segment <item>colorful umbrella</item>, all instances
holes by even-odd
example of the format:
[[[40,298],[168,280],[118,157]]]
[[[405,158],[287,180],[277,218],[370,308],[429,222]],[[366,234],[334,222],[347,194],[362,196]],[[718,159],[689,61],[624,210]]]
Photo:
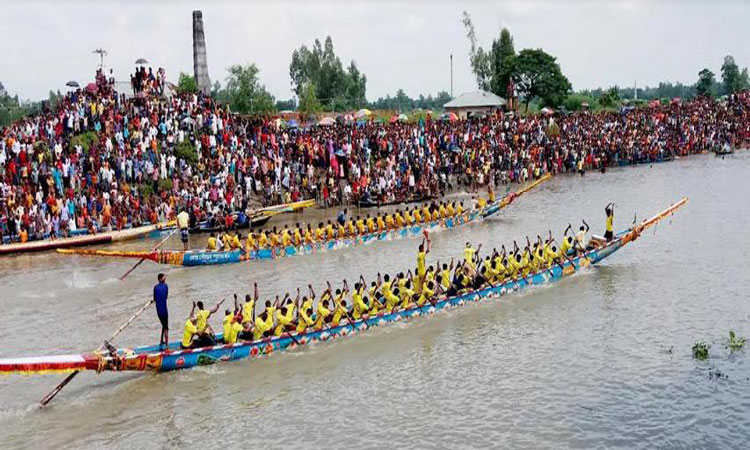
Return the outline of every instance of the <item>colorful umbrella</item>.
[[[405,114],[401,113],[403,114],[398,115],[398,120],[404,122],[405,122],[409,119],[408,118]]]
[[[330,117],[325,117],[318,122],[318,125],[323,126],[330,126],[334,124],[335,124],[335,119],[334,119]]]
[[[361,109],[355,113],[355,117],[357,118],[361,118],[372,115],[372,112],[368,109]]]
[[[98,89],[96,84],[92,82],[87,85],[85,89],[86,89],[87,92],[93,93],[97,92]]]

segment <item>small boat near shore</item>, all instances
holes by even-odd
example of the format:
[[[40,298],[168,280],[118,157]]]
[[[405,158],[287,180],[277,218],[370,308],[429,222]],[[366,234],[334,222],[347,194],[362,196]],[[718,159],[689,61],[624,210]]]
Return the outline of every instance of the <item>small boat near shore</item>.
[[[151,236],[164,230],[169,230],[173,228],[172,222],[164,224],[148,225],[120,230],[108,231],[101,232],[94,234],[87,233],[63,238],[38,240],[0,245],[0,256],[13,254],[45,251],[92,245],[96,245],[130,240],[147,236]]]
[[[132,349],[111,349],[107,352],[98,352],[70,355],[0,359],[0,373],[38,373],[91,371],[102,372],[139,371],[164,372],[214,364],[220,362],[262,356],[316,342],[321,342],[367,330],[373,327],[404,321],[485,299],[494,299],[531,286],[549,284],[571,275],[587,267],[595,265],[638,238],[642,233],[686,204],[688,199],[684,198],[658,214],[617,234],[612,241],[591,249],[561,264],[542,269],[524,278],[510,279],[500,284],[450,297],[440,297],[422,306],[417,306],[389,313],[385,312],[334,326],[325,326],[300,333],[286,333],[279,336],[230,344],[183,350],[178,342],[169,343],[167,351],[156,345],[145,346]]]
[[[400,239],[411,236],[418,236],[426,232],[458,227],[490,217],[513,202],[518,197],[551,178],[551,175],[547,174],[519,190],[511,193],[480,209],[475,209],[456,216],[431,222],[384,231],[296,246],[257,249],[246,253],[240,250],[222,251],[207,251],[203,250],[175,251],[164,250],[130,251],[86,249],[59,249],[58,253],[77,255],[145,259],[161,264],[184,266],[192,266],[215,265],[302,255],[357,246],[377,241]]]
[[[727,145],[722,146],[724,147],[714,149],[714,152],[716,156],[722,156],[729,155],[733,153],[734,153],[734,149],[731,146]]]

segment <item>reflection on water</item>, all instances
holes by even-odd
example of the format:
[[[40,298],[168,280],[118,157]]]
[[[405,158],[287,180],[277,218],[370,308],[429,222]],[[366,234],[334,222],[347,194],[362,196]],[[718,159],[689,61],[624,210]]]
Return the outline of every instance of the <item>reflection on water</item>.
[[[615,225],[624,229],[637,213],[639,221],[687,194],[692,201],[676,215],[601,265],[556,284],[358,335],[254,361],[242,361],[171,374],[81,374],[46,411],[32,405],[60,380],[60,376],[0,378],[0,433],[5,448],[68,447],[87,448],[246,447],[383,447],[384,441],[395,447],[430,448],[484,447],[742,447],[750,433],[747,411],[750,406],[750,365],[745,351],[730,355],[724,348],[729,328],[750,336],[750,304],[745,300],[750,284],[744,262],[750,249],[749,154],[741,152],[723,160],[701,157],[577,177],[558,177],[512,205],[496,219],[435,234],[428,263],[460,256],[466,239],[490,248],[552,231],[556,234],[585,217],[598,235],[604,227],[603,204],[617,202]],[[0,259],[1,356],[72,352],[93,348],[147,299],[158,271],[167,271],[174,338],[193,300],[213,301],[248,291],[255,280],[266,297],[312,283],[319,292],[324,283],[413,267],[417,240],[401,240],[298,258],[249,264],[188,269],[144,264],[124,282],[116,281],[134,262],[43,254]],[[149,310],[120,337],[119,345],[130,346],[156,341],[159,332],[156,318]],[[711,360],[699,363],[691,358],[690,347],[701,338],[711,342]],[[125,243],[129,249],[152,246],[156,239]],[[709,378],[711,367],[729,378]]]

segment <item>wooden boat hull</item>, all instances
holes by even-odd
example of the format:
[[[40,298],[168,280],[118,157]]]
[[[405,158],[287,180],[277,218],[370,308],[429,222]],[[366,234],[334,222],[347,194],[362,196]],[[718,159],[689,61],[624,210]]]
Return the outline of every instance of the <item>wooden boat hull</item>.
[[[315,342],[321,342],[366,330],[372,327],[408,320],[484,299],[499,298],[509,293],[536,285],[548,284],[600,262],[639,237],[642,232],[673,213],[687,202],[686,197],[662,212],[625,231],[619,232],[614,240],[601,247],[592,249],[568,262],[528,275],[525,279],[511,280],[501,284],[447,298],[438,299],[435,303],[390,313],[384,313],[331,327],[296,334],[292,337],[288,334],[255,341],[185,350],[181,350],[178,342],[169,343],[169,351],[163,351],[157,346],[146,346],[128,350],[119,350],[116,356],[91,354],[54,357],[24,358],[0,360],[0,373],[28,373],[51,371],[52,366],[57,371],[91,370],[104,371],[143,371],[164,372],[214,364],[223,361],[229,361],[262,356]],[[61,359],[60,363],[55,363],[55,358]]]
[[[416,225],[349,238],[336,239],[319,243],[254,250],[244,253],[239,250],[214,252],[201,250],[185,251],[158,250],[154,251],[120,251],[83,249],[79,250],[61,249],[57,252],[68,254],[145,259],[161,264],[184,266],[193,266],[216,265],[303,255],[352,247],[385,240],[392,240],[421,235],[426,232],[453,228],[490,217],[513,202],[516,198],[549,179],[551,175],[546,175],[516,192],[511,193],[479,210],[473,210],[462,215],[425,224]]]
[[[24,243],[17,243],[0,245],[0,256],[16,253],[24,253],[37,252],[83,246],[96,245],[129,240],[150,235],[159,230],[172,228],[163,224],[150,225],[134,228],[108,232],[103,232],[96,234],[85,234],[52,240],[41,240],[31,241]]]

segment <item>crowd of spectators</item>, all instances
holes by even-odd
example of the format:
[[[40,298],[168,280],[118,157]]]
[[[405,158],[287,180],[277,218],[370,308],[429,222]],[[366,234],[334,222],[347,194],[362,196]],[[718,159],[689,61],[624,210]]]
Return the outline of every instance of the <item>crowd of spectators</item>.
[[[448,121],[427,118],[414,122],[380,123],[370,120],[359,123],[336,123],[330,126],[286,127],[271,118],[237,116],[211,98],[194,93],[165,94],[165,71],[140,68],[131,78],[134,95],[115,92],[113,83],[98,71],[95,86],[69,92],[50,112],[22,119],[0,131],[0,237],[6,242],[89,232],[166,221],[185,208],[195,222],[228,212],[310,198],[325,206],[353,202],[367,197],[383,203],[439,196],[452,189],[478,190],[489,184],[518,182],[544,174],[600,168],[610,165],[662,160],[727,145],[746,146],[750,143],[750,95],[744,91],[721,101],[700,98],[602,113],[581,112],[565,115],[519,115],[498,113],[488,117]]]

